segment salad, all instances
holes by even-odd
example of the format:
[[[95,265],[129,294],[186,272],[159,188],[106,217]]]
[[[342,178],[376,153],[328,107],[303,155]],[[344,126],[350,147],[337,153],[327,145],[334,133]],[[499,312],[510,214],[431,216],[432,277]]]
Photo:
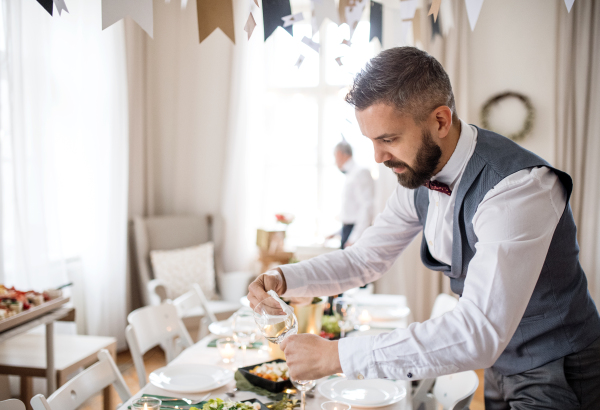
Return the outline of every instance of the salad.
[[[215,399],[211,399],[203,405],[202,409],[195,407],[190,407],[190,410],[260,410],[261,408],[260,403],[242,402],[238,402],[228,401],[226,402],[219,398]]]
[[[289,379],[288,374],[288,368],[287,363],[283,362],[274,362],[270,363],[265,363],[250,370],[250,373],[262,378],[275,382],[287,381]]]

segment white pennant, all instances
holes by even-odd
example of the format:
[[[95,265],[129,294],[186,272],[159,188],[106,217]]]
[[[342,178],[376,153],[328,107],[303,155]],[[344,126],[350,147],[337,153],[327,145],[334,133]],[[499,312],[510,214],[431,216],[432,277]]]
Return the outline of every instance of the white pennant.
[[[368,0],[355,0],[353,5],[347,6],[345,8],[345,13],[346,21],[350,28],[350,39],[351,39],[362,16],[364,10]]]
[[[466,10],[467,8],[467,13],[472,32],[473,31],[477,22],[484,0],[465,0]]]
[[[319,53],[320,48],[320,44],[314,41],[310,38],[306,36],[305,35],[301,41],[305,44],[311,48],[316,52]]]
[[[417,8],[419,4],[419,0],[410,0],[408,1],[401,1],[400,4],[400,8],[401,16],[402,20],[406,20],[413,19]]]
[[[67,12],[67,13],[69,12],[65,3],[65,0],[54,0],[54,4],[56,8],[59,13],[59,16],[61,16],[63,10]]]
[[[313,37],[319,30],[325,18],[327,18],[334,23],[338,25],[340,24],[339,17],[339,12],[334,0],[312,0],[312,17],[311,21],[312,27],[312,33]]]
[[[570,12],[575,0],[565,0],[565,4],[567,8],[568,12],[569,14]]]
[[[454,20],[452,2],[445,0],[447,1],[442,1],[440,8],[440,13],[443,17],[441,18],[440,23],[443,35],[445,38],[454,27]]]
[[[152,0],[102,0],[102,28],[103,30],[127,16],[129,16],[151,37],[153,37],[153,9]]]

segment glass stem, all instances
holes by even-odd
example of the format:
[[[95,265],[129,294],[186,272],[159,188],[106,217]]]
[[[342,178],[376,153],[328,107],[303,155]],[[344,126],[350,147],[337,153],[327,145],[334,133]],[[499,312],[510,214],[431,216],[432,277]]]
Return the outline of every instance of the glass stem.
[[[242,367],[244,367],[246,362],[246,350],[247,348],[245,344],[243,346],[242,344],[243,356],[242,363]]]
[[[302,390],[301,397],[301,410],[305,410],[305,409],[306,392],[303,390]]]

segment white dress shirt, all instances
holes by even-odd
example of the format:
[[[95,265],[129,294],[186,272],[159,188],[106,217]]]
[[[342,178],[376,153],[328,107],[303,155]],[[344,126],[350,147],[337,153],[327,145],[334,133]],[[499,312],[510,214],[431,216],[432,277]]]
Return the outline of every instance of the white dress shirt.
[[[491,367],[509,343],[525,311],[541,271],[555,229],[566,205],[566,191],[554,173],[545,167],[521,170],[505,178],[487,193],[474,215],[473,226],[478,239],[475,254],[469,265],[462,296],[454,310],[434,319],[378,335],[342,339],[339,343],[339,357],[344,374],[350,378],[423,379],[456,372]],[[280,266],[287,282],[286,296],[312,296],[337,294],[375,280],[388,270],[399,255],[421,230],[414,204],[414,192],[399,185],[389,199],[386,207],[354,246],[314,258],[297,264]],[[453,191],[452,196],[429,190],[430,201],[425,233],[432,256],[444,263],[451,264],[453,215],[455,193],[466,165],[476,146],[477,129],[461,121],[461,134],[456,148],[448,163],[434,178],[449,185]]]
[[[342,170],[345,174],[345,181],[342,194],[342,205],[340,217],[343,224],[353,224],[354,226],[347,242],[351,244],[355,243],[366,229],[370,226],[373,218],[374,181],[368,169],[361,167],[350,157],[342,167]]]

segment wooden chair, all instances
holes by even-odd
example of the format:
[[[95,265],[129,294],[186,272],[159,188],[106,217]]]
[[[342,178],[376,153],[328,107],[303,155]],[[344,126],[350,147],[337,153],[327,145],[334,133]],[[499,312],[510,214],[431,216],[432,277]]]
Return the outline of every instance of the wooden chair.
[[[15,375],[21,377],[21,399],[28,405],[32,395],[32,377],[46,378],[46,359],[45,338],[43,334],[26,333],[7,340],[0,344],[0,374]],[[56,376],[57,380],[56,385],[59,387],[65,384],[69,376],[82,367],[86,367],[96,362],[99,350],[106,349],[116,358],[116,339],[112,337],[106,337],[75,335],[66,335],[56,334],[54,342]],[[113,410],[110,404],[110,393],[107,389],[103,397],[107,407]]]
[[[470,404],[479,385],[479,380],[476,372],[472,371],[463,372],[437,377],[434,388],[433,393],[438,403],[441,404],[444,410],[468,410]]]
[[[147,382],[146,373],[143,359],[143,355],[149,350],[159,344],[165,351],[167,362],[169,362],[176,357],[176,344],[175,340],[185,348],[193,344],[192,340],[184,325],[178,316],[177,310],[170,301],[157,306],[149,306],[138,309],[132,312],[128,316],[128,320],[129,324],[126,329],[126,337],[130,351],[138,376],[140,388],[143,388]]]
[[[75,410],[96,393],[113,385],[123,403],[131,397],[131,393],[110,354],[107,350],[101,350],[97,356],[99,362],[95,364],[73,378],[60,388],[47,399],[41,394],[37,395],[31,399],[31,403],[34,410]]]
[[[2,401],[0,403],[0,410],[26,410],[25,404],[19,400],[15,399],[8,399],[10,400]]]

